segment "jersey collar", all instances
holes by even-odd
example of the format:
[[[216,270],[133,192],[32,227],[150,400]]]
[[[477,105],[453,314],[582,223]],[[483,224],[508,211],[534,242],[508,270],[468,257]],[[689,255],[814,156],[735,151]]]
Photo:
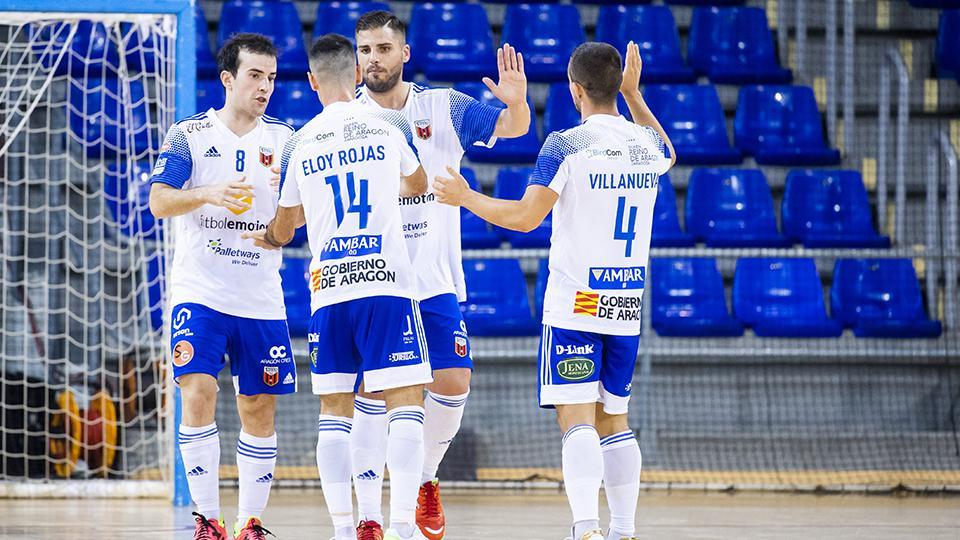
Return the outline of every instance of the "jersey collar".
[[[256,126],[249,132],[242,136],[239,136],[225,125],[216,113],[215,109],[211,107],[207,112],[207,116],[218,131],[220,131],[223,135],[239,140],[245,140],[252,137],[258,137],[258,134],[263,125],[262,117],[258,117]]]
[[[625,119],[622,115],[598,114],[593,114],[583,121],[584,124],[588,123],[595,124],[610,124],[617,123]]]

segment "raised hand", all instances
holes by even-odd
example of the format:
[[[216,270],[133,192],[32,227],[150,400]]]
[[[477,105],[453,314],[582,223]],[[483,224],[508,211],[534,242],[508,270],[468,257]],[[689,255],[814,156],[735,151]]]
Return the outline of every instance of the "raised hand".
[[[433,184],[433,190],[436,200],[444,204],[455,206],[461,206],[465,197],[471,190],[466,180],[461,174],[451,167],[447,165],[447,171],[450,175],[450,177],[437,176]]]
[[[484,83],[497,98],[509,107],[525,103],[527,92],[527,81],[524,69],[522,54],[518,53],[510,44],[504,44],[497,52],[497,59],[499,79],[496,84],[488,76],[481,79]]]
[[[642,61],[639,52],[639,48],[637,44],[630,40],[627,46],[626,56],[624,60],[624,67],[622,83],[620,89],[621,93],[625,94],[629,92],[638,92],[639,88],[642,66]]]
[[[205,202],[214,206],[223,207],[235,212],[241,212],[251,208],[252,203],[241,199],[246,199],[249,197],[251,201],[254,193],[254,189],[252,185],[245,182],[245,176],[238,181],[212,185],[203,187],[203,197]]]

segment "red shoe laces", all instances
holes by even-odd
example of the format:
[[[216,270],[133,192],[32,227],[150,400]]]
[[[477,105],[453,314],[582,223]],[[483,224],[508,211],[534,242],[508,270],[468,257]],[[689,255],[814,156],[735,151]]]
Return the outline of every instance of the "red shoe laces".
[[[381,540],[382,536],[378,536],[377,533],[379,528],[375,526],[372,522],[364,521],[358,525],[357,538],[359,540]]]
[[[433,482],[430,482],[425,485],[420,502],[419,503],[426,515],[432,517],[439,515],[441,506],[439,491],[439,485]]]

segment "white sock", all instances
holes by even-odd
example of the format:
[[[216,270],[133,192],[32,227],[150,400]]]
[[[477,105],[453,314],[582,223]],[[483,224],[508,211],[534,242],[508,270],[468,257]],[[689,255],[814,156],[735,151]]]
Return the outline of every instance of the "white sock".
[[[383,525],[382,498],[383,475],[386,459],[388,426],[385,402],[356,396],[355,403],[353,425],[350,438],[350,453],[352,460],[352,476],[357,500],[360,521],[373,521]]]
[[[198,512],[208,519],[219,519],[221,514],[219,495],[219,477],[220,443],[218,430],[215,422],[209,425],[200,427],[192,427],[181,425],[179,429],[179,446],[186,473],[190,494]]]
[[[452,441],[460,428],[466,402],[469,392],[463,394],[451,396],[439,395],[428,391],[425,404],[424,443],[425,458],[421,484],[432,480],[436,477],[439,466]]]
[[[405,536],[412,532],[415,521],[415,514],[424,458],[424,408],[417,406],[404,406],[394,408],[388,412],[389,426],[386,463],[391,477],[390,516],[390,526]]]
[[[628,430],[605,437],[601,441],[603,460],[603,484],[610,511],[610,524],[608,537],[618,540],[622,537],[633,537],[635,533],[635,518],[639,494],[642,459],[640,448],[632,431]]]
[[[353,534],[353,505],[351,489],[349,443],[352,420],[347,417],[339,417],[320,414],[318,420],[317,463],[323,495],[338,539],[343,535],[343,531],[349,529],[348,533]]]
[[[599,435],[593,425],[581,424],[570,428],[564,436],[562,446],[562,470],[565,489],[572,512],[575,526],[574,540],[578,540],[585,531],[599,528],[599,491],[603,476],[603,459],[600,447]]]
[[[239,497],[237,521],[242,528],[251,517],[259,518],[266,507],[274,477],[274,473],[277,457],[277,437],[275,433],[269,437],[255,437],[241,430],[238,439],[236,457],[239,476]]]

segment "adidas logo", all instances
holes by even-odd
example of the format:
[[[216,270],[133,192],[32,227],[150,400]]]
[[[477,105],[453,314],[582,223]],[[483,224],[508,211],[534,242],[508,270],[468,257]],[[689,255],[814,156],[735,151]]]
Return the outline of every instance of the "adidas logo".
[[[208,471],[201,467],[197,466],[185,474],[189,477],[195,477],[208,474]]]
[[[288,372],[286,376],[283,381],[283,384],[290,384],[294,383],[294,379],[292,373]]]
[[[273,479],[273,474],[269,473],[263,476],[262,476],[255,481],[258,483],[270,483]]]
[[[357,479],[364,480],[375,480],[379,478],[379,476],[373,470],[369,470],[365,472],[357,475]]]
[[[221,157],[221,155],[214,146],[211,146],[206,152],[203,157]]]

